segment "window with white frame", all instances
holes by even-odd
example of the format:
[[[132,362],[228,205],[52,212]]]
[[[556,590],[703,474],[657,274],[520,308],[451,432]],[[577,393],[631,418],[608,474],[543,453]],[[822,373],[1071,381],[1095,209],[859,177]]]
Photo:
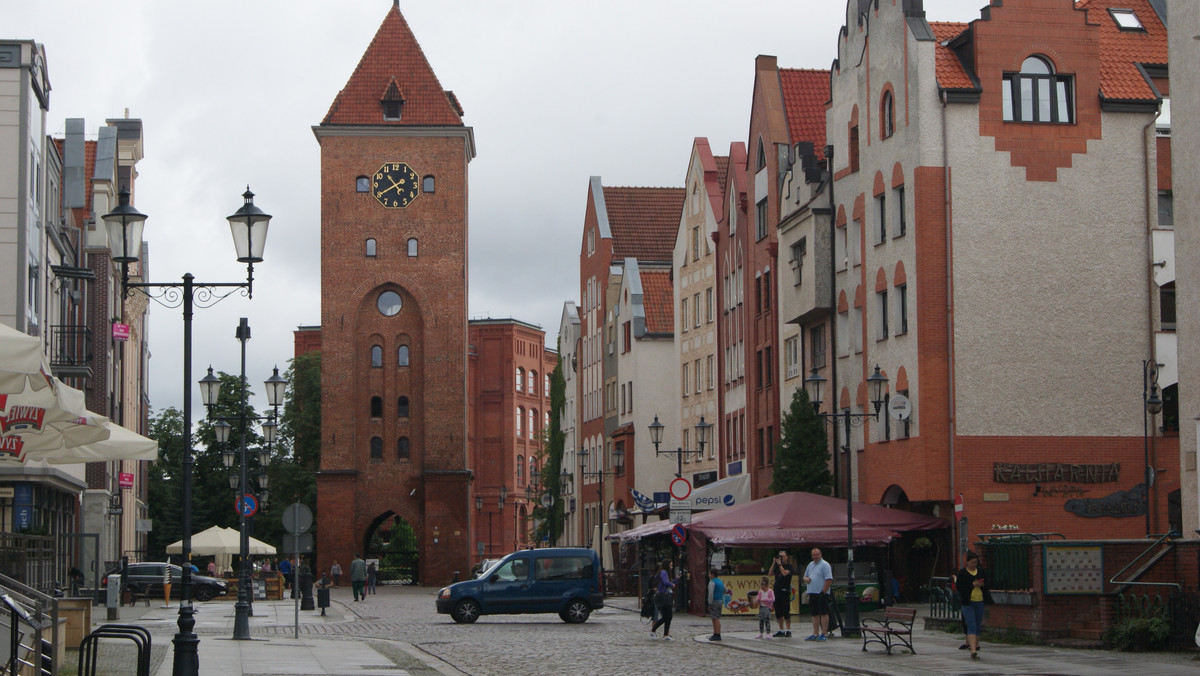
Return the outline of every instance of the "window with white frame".
[[[895,215],[893,231],[893,237],[899,237],[906,234],[906,218],[905,189],[903,185],[893,188],[893,207],[895,210]]]
[[[690,380],[689,375],[690,364],[686,363],[682,363],[682,368],[681,389],[683,397],[689,397],[689,386]]]
[[[701,324],[701,314],[700,295],[698,292],[693,295],[693,328],[699,328]]]
[[[693,361],[693,370],[694,392],[698,395],[701,391],[701,380],[702,374],[700,366],[700,361],[698,358]]]
[[[767,235],[767,201],[765,197],[756,204],[756,241],[764,239]]]
[[[803,259],[806,254],[806,237],[802,237],[790,246],[791,256],[790,261],[792,265],[794,275],[793,286],[799,286],[802,282]]]
[[[713,390],[715,386],[715,355],[707,355],[707,366],[706,370],[707,376],[707,390]]]
[[[689,299],[685,297],[686,298],[681,299],[681,308],[680,315],[682,331],[687,332],[689,328],[689,312],[688,314]]]
[[[793,336],[786,339],[784,344],[786,375],[786,379],[798,377],[800,373],[799,352],[799,336]]]
[[[895,335],[901,335],[906,334],[908,326],[907,315],[907,286],[903,284],[895,286],[895,294],[896,318]]]
[[[713,288],[711,287],[706,289],[706,323],[712,323],[714,320],[715,308]]]

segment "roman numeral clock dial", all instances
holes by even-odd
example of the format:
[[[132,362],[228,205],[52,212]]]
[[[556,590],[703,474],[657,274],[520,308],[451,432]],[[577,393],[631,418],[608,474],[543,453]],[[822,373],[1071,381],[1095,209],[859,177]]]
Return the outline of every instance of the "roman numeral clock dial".
[[[378,171],[373,175],[372,193],[378,202],[385,208],[405,208],[418,196],[418,176],[408,165],[402,162],[390,162],[382,165]]]

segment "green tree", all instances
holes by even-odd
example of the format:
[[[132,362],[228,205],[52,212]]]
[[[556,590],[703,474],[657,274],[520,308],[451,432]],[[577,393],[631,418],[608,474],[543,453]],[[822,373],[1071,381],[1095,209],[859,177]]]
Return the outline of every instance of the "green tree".
[[[147,499],[149,516],[153,525],[148,537],[147,555],[156,558],[164,556],[166,546],[182,538],[181,518],[182,494],[180,480],[183,452],[183,416],[177,408],[170,407],[149,419],[149,436],[159,443],[159,459],[148,466]]]
[[[773,494],[795,491],[804,491],[829,496],[832,491],[829,444],[824,421],[815,414],[807,394],[803,388],[796,388],[788,411],[781,422],[780,439],[776,444],[772,483],[769,488]]]
[[[283,541],[282,513],[287,506],[298,502],[308,507],[314,515],[314,528],[309,531],[315,538],[317,506],[316,474],[320,464],[321,418],[320,352],[309,352],[293,359],[285,375],[288,385],[280,417],[278,434],[272,451],[268,474],[271,498],[270,518],[257,520],[255,536],[279,547]]]
[[[562,463],[565,447],[565,436],[562,431],[560,423],[562,411],[565,403],[565,380],[562,372],[563,364],[561,356],[551,374],[551,393],[550,424],[543,432],[543,440],[542,484],[546,492],[553,496],[554,501],[549,510],[539,504],[533,510],[534,517],[540,521],[535,534],[535,541],[546,539],[556,545],[563,532],[564,518],[564,508],[562,496]]]

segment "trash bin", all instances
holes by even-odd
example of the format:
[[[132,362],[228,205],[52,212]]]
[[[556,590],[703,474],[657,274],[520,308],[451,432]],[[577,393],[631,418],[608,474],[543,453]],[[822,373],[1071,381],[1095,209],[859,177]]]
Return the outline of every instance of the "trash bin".
[[[301,598],[300,610],[315,610],[313,595],[313,575],[310,570],[305,567],[300,574],[299,579]]]
[[[317,605],[321,610],[321,615],[325,615],[325,608],[330,607],[330,589],[326,587],[319,587],[317,590]]]

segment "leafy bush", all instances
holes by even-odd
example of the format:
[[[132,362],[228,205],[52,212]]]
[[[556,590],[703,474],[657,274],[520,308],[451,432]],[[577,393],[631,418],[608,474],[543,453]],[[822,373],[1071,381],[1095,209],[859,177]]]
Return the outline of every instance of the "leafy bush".
[[[1159,617],[1152,618],[1127,618],[1110,627],[1104,634],[1105,643],[1120,651],[1146,651],[1163,650],[1168,647],[1170,636],[1170,626],[1165,620]]]

